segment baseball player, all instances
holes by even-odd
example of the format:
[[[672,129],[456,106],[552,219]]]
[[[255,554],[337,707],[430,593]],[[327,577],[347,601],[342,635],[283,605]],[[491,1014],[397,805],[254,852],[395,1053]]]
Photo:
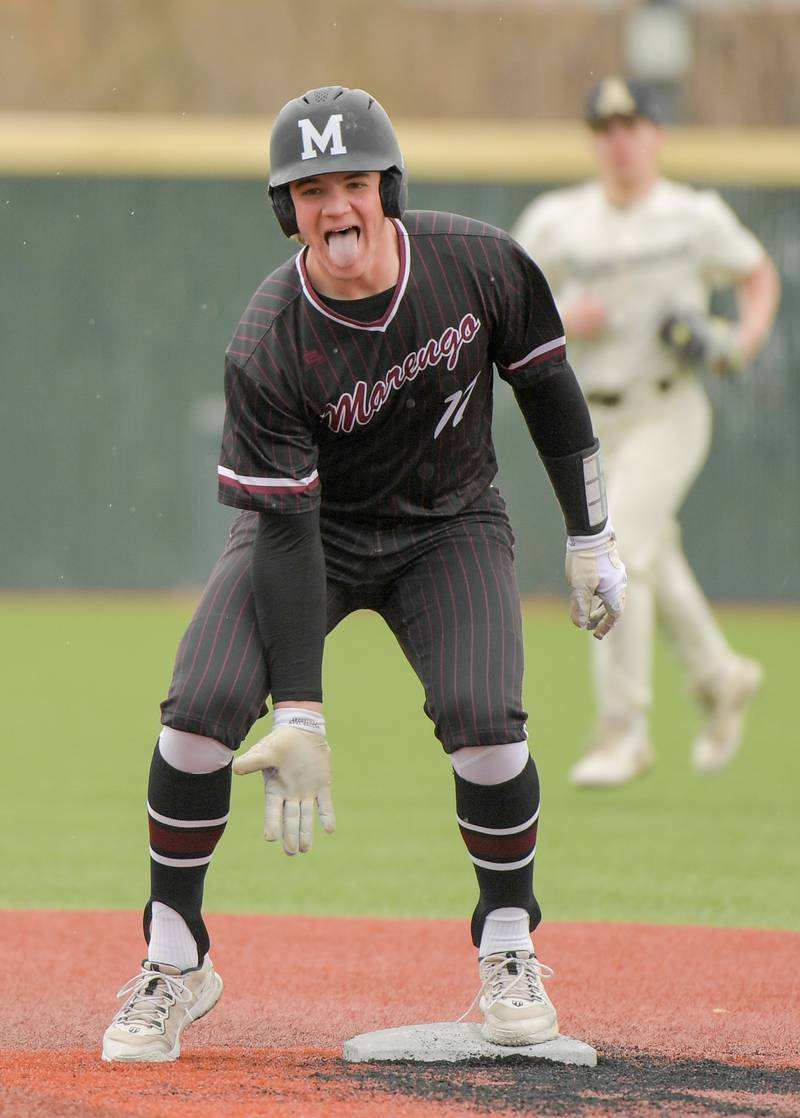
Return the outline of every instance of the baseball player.
[[[603,448],[604,466],[616,530],[629,577],[625,618],[605,642],[594,649],[596,724],[587,754],[572,768],[571,778],[578,785],[618,785],[649,769],[654,759],[648,728],[655,615],[658,610],[705,718],[690,755],[696,772],[715,773],[731,760],[741,741],[745,710],[762,682],[761,666],[731,650],[685,560],[677,514],[708,455],[711,432],[711,407],[703,383],[705,373],[734,376],[753,358],[768,336],[780,294],[775,269],[762,246],[714,191],[696,189],[660,178],[657,165],[664,133],[646,88],[611,77],[591,91],[586,111],[598,170],[596,181],[539,195],[523,212],[511,232],[538,261],[550,281],[571,342],[571,354]],[[739,311],[736,324],[709,316],[710,293],[725,284],[735,286]]]
[[[366,607],[383,615],[424,687],[425,708],[454,771],[457,821],[476,874],[480,896],[472,918],[486,1040],[508,1045],[531,1044],[557,1035],[557,1014],[541,982],[548,970],[535,956],[531,935],[541,917],[532,886],[539,805],[539,777],[528,748],[522,696],[523,646],[511,532],[502,497],[492,484],[496,466],[491,436],[492,367],[511,384],[564,512],[568,536],[567,570],[574,622],[603,638],[623,609],[625,575],[607,516],[599,453],[584,399],[566,359],[563,327],[542,273],[505,232],[450,213],[407,212],[403,158],[389,118],[376,100],[362,90],[325,86],[292,100],[279,113],[272,132],[270,194],[277,221],[304,247],[263,282],[253,297],[225,354],[226,411],[219,475],[219,499],[241,511],[180,646],[150,772],[148,806],[151,849],[151,895],[143,915],[148,958],[120,994],[126,1001],[102,1039],[105,1060],[163,1061],[178,1058],[182,1028],[211,1009],[222,993],[201,911],[204,877],[229,815],[231,773],[264,773],[265,837],[293,855],[310,851],[315,812],[328,833],[334,830],[329,748],[322,704],[321,665],[325,635],[349,613]],[[272,731],[236,761],[232,758],[269,697],[273,707]],[[363,720],[380,748],[380,697],[364,697]]]

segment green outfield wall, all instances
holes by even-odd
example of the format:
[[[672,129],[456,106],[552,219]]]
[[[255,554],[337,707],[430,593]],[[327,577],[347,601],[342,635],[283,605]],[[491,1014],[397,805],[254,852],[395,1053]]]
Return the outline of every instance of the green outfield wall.
[[[0,327],[3,341],[0,446],[2,465],[0,586],[6,588],[177,588],[201,584],[223,542],[232,512],[217,506],[215,472],[222,413],[222,352],[251,293],[265,275],[295,249],[278,232],[261,179],[249,165],[226,173],[199,160],[146,158],[136,169],[96,157],[80,164],[49,146],[49,156],[0,154]],[[719,188],[772,252],[783,277],[784,299],[773,337],[757,365],[741,384],[710,384],[716,411],[716,437],[712,457],[682,516],[686,543],[701,580],[713,596],[732,599],[798,600],[800,582],[795,576],[800,544],[798,424],[800,413],[800,187],[778,159],[784,175],[779,184],[745,185],[717,162]],[[516,526],[521,588],[533,594],[561,591],[563,531],[547,482],[510,394],[500,385],[495,420],[501,479]],[[493,181],[478,157],[473,181],[464,165],[448,177],[446,165],[420,161],[420,171],[410,190],[410,206],[455,210],[507,228],[534,193],[581,170],[580,158],[540,166],[539,177],[520,167],[505,181]]]

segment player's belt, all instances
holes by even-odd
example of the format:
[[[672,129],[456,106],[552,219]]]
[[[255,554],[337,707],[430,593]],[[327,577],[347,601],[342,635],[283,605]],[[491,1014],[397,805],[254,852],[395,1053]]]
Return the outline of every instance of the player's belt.
[[[619,392],[590,391],[586,393],[586,399],[588,403],[608,407],[615,407],[621,404],[629,393]],[[664,378],[654,383],[656,390],[667,393],[674,384],[676,378]]]

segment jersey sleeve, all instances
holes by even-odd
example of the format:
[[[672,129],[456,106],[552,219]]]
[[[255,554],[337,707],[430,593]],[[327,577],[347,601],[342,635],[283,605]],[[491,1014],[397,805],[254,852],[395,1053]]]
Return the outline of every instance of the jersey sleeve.
[[[251,511],[287,513],[303,512],[318,507],[320,498],[316,436],[313,427],[281,380],[253,375],[249,369],[240,367],[228,355],[225,367],[225,397],[226,405],[220,461],[218,469],[219,499],[222,503]]]
[[[565,359],[566,343],[563,325],[549,286],[541,270],[522,247],[509,236],[497,242],[499,260],[493,283],[496,320],[492,347],[492,358],[501,377],[512,385],[536,376],[545,368]]]
[[[716,191],[703,191],[698,194],[698,203],[701,225],[698,247],[701,267],[706,281],[713,287],[725,286],[752,272],[765,256],[764,247],[751,231],[745,227],[734,212]]]

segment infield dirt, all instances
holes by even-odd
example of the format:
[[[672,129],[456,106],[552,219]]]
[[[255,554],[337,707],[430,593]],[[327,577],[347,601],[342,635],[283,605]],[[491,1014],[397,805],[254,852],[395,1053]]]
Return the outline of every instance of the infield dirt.
[[[476,992],[475,958],[463,922],[211,915],[212,955],[227,987],[215,1011],[184,1033],[183,1056],[177,1064],[121,1066],[100,1063],[100,1037],[115,1009],[114,992],[135,972],[142,950],[138,913],[0,911],[4,986],[0,1031],[0,1114],[5,1118],[250,1118],[279,1114],[299,1118],[447,1118],[492,1115],[648,1118],[652,1115],[794,1118],[800,1113],[800,933],[622,924],[547,923],[536,934],[537,951],[557,972],[548,988],[558,1008],[561,1030],[598,1048],[598,1068],[570,1068],[527,1061],[467,1065],[350,1066],[341,1060],[342,1041],[359,1032],[402,1024],[458,1018]]]

